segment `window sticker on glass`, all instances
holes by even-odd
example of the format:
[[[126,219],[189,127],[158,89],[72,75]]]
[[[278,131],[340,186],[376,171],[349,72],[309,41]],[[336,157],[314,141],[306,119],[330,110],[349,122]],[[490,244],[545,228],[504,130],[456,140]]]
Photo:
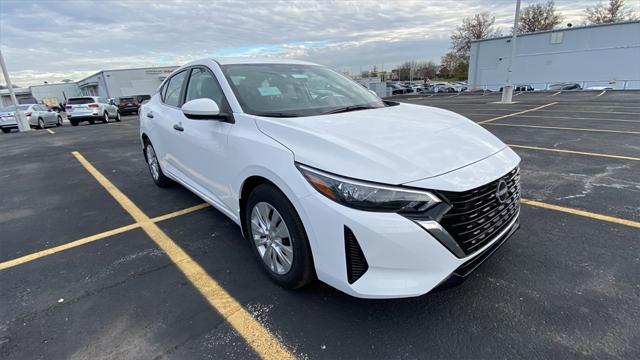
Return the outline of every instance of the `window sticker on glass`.
[[[278,87],[272,86],[274,87],[262,87],[258,88],[259,93],[260,91],[261,96],[277,96],[282,95]]]
[[[292,77],[298,79],[304,79],[308,78],[308,76],[304,74],[291,74]]]

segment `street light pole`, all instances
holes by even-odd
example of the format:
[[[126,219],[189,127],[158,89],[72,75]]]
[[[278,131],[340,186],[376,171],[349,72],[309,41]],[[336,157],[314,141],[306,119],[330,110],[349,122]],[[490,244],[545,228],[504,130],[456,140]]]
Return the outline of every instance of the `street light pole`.
[[[19,131],[23,132],[26,131],[31,131],[30,125],[24,115],[19,109],[19,105],[14,92],[13,86],[10,80],[8,72],[1,50],[0,51],[0,66],[2,70],[5,80],[7,86],[9,91],[10,97],[15,108],[14,114],[18,127]]]
[[[518,31],[518,27],[520,11],[521,0],[516,0],[516,10],[514,20],[513,33],[511,41],[511,54],[508,62],[506,79],[505,86],[503,88],[501,103],[511,103],[513,94],[513,86],[511,83],[512,68],[516,52],[516,43]]]

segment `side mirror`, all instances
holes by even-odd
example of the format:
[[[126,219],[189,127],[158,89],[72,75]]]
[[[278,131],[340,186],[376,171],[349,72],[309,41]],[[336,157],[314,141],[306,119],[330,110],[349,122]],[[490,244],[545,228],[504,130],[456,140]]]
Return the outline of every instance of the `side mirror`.
[[[191,100],[182,105],[182,111],[184,115],[188,118],[193,119],[201,119],[205,120],[216,119],[221,119],[220,110],[218,104],[214,100],[207,98],[201,98],[197,99]]]

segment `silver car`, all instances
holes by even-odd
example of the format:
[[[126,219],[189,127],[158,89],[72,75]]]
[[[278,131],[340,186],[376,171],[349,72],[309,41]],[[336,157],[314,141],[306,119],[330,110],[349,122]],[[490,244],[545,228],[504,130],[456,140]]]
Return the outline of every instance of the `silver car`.
[[[22,105],[18,105],[18,108],[26,117],[31,127],[36,127],[42,129],[49,126],[62,126],[63,120],[62,116],[51,110],[46,105],[38,104],[26,104]],[[8,133],[13,129],[18,129],[17,122],[15,116],[15,106],[11,105],[0,110],[0,127],[4,133]]]
[[[103,97],[91,96],[84,96],[80,97],[72,97],[68,99],[65,109],[68,118],[72,126],[76,126],[83,121],[87,121],[91,124],[94,124],[96,120],[99,120],[106,124],[111,119],[115,119],[115,121],[120,121],[120,113],[118,108],[113,102],[113,101]]]

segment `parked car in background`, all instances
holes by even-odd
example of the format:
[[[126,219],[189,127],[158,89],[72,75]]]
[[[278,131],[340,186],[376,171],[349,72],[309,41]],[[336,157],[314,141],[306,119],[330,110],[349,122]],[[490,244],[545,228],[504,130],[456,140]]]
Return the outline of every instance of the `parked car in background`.
[[[121,115],[132,114],[137,114],[139,109],[140,103],[135,97],[131,96],[132,97],[121,97],[117,99],[117,105]]]
[[[407,89],[397,84],[391,83],[387,83],[387,87],[390,88],[391,88],[392,94],[393,95],[398,95],[407,93]]]
[[[609,86],[591,86],[589,87],[588,87],[584,90],[596,90],[600,91],[605,90],[613,90],[613,87]]]
[[[63,122],[62,116],[48,108],[45,104],[24,104],[22,105],[18,105],[18,111],[21,111],[27,119],[31,127],[35,127],[41,129],[51,126],[62,126]],[[18,129],[17,121],[15,115],[16,106],[11,105],[0,110],[0,127],[4,133],[8,133],[13,129]]]
[[[151,95],[145,94],[147,95],[136,95],[135,97],[137,100],[139,104],[143,104],[151,99]]]
[[[94,124],[96,120],[100,120],[104,123],[107,123],[111,119],[115,119],[115,121],[120,121],[120,112],[117,106],[110,104],[106,98],[94,96],[84,96],[80,97],[72,97],[68,99],[65,107],[68,118],[72,126],[77,126],[80,122],[87,121],[91,124]]]
[[[570,83],[566,82],[568,83],[558,83],[550,85],[548,89],[551,90],[582,90],[581,86],[577,83]]]
[[[319,279],[351,295],[366,298],[389,298],[419,296],[448,280],[452,282],[466,277],[517,230],[520,210],[520,157],[491,133],[469,119],[445,109],[384,101],[345,76],[317,64],[287,59],[238,59],[196,60],[174,71],[140,112],[140,145],[154,183],[162,188],[177,181],[237,223],[256,258],[273,282],[294,290]]]
[[[534,91],[535,89],[530,85],[515,85],[514,87],[514,91]],[[500,87],[499,92],[501,92],[503,91],[503,87]]]

